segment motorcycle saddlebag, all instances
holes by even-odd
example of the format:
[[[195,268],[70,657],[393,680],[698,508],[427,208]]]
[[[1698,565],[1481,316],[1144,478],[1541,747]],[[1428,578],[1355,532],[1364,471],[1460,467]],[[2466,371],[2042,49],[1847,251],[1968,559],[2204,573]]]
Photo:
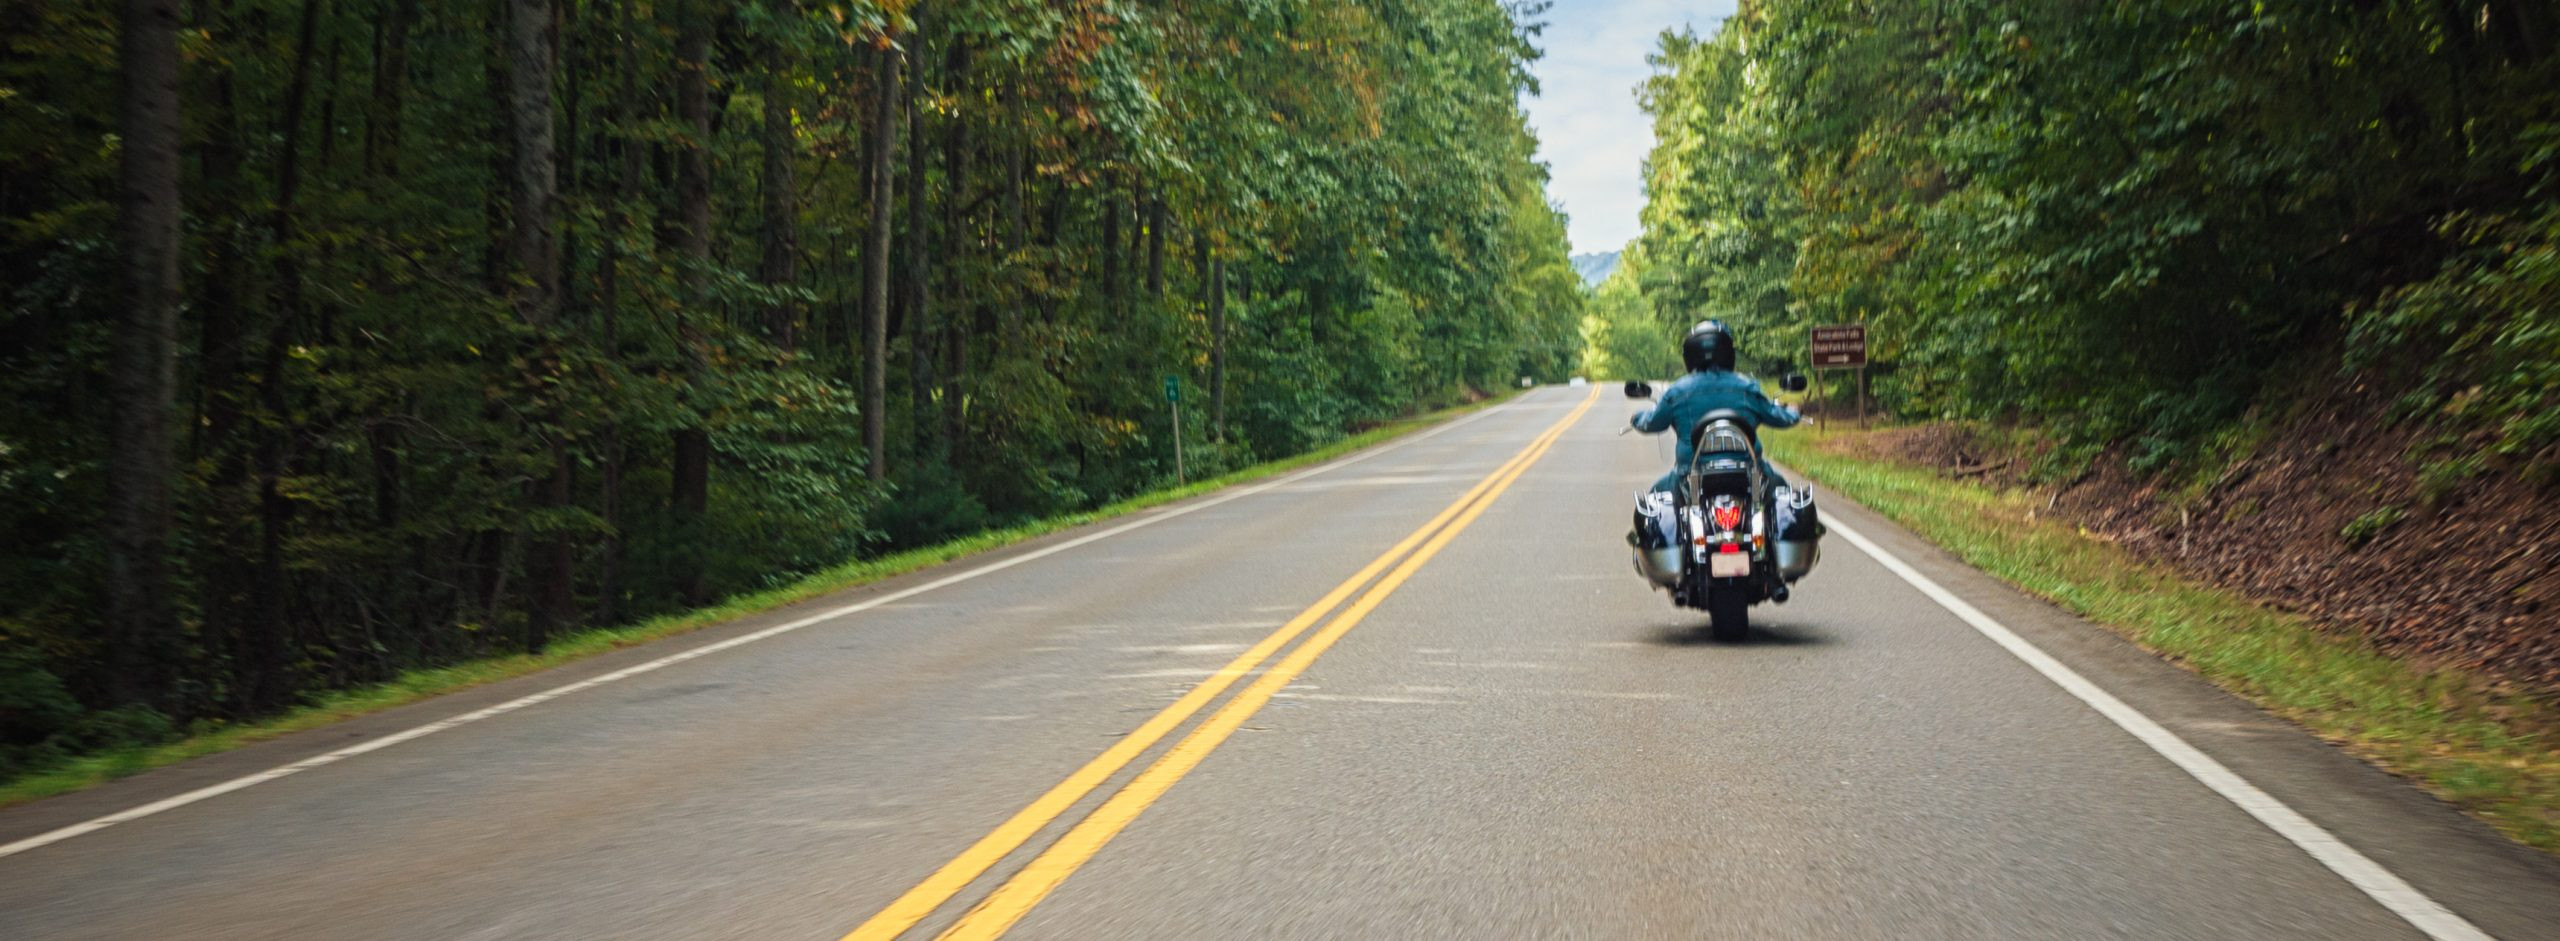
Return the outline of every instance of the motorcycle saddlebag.
[[[1819,561],[1820,553],[1819,541],[1825,530],[1819,519],[1810,491],[1780,487],[1774,494],[1778,510],[1777,538],[1773,542],[1775,562],[1784,580],[1793,583],[1810,572]]]
[[[1668,588],[1678,583],[1680,569],[1675,502],[1672,493],[1646,492],[1638,495],[1634,523],[1633,551],[1636,570],[1655,585]]]

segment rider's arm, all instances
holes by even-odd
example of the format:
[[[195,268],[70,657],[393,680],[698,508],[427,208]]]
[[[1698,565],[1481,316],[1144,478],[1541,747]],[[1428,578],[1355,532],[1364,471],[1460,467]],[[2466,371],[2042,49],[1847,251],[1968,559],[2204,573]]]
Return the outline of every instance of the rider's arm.
[[[1755,387],[1749,391],[1753,399],[1752,408],[1761,427],[1788,428],[1800,423],[1802,416],[1796,409],[1776,403]]]
[[[1631,419],[1631,426],[1636,430],[1648,434],[1659,433],[1669,429],[1673,421],[1671,405],[1679,393],[1679,389],[1668,389],[1654,407],[1636,413]]]

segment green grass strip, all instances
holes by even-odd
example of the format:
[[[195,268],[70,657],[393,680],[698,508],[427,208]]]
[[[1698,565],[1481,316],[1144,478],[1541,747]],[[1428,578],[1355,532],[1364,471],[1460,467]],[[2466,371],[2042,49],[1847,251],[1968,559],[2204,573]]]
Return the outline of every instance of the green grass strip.
[[[2526,845],[2560,852],[2560,717],[2550,705],[2478,673],[2392,658],[2357,639],[2323,633],[2307,618],[2270,609],[2233,592],[2198,582],[2048,514],[2045,494],[1947,477],[1903,463],[1854,456],[1837,446],[1856,432],[1770,435],[1773,457],[1893,520],[1983,570],[2098,623],[2387,770],[2412,780]]]
[[[1259,464],[1181,486],[1157,490],[1088,511],[1054,517],[875,558],[855,560],[777,588],[734,596],[708,607],[663,615],[629,625],[585,630],[556,639],[544,653],[506,655],[408,671],[388,681],[328,693],[275,718],[225,727],[168,743],[107,749],[0,783],[0,808],[78,790],[122,777],[493,682],[527,675],[611,651],[643,644],[1048,535],[1321,463],[1513,399],[1520,390],[1507,390],[1480,401],[1382,425],[1308,452]]]

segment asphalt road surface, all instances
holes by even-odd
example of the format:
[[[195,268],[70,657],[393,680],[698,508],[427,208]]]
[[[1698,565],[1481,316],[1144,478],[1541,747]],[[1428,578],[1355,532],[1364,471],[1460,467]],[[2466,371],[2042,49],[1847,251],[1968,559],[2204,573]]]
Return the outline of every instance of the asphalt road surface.
[[[1827,515],[1876,551],[1836,534],[1790,605],[1755,608],[1753,640],[1721,645],[1632,574],[1622,539],[1632,494],[1661,470],[1654,442],[1615,434],[1630,406],[1595,390],[1552,388],[1327,466],[1094,526],[693,635],[0,812],[0,938],[714,938],[967,937],[1078,938],[2560,938],[2560,867],[2105,633],[1994,583],[1816,485]]]

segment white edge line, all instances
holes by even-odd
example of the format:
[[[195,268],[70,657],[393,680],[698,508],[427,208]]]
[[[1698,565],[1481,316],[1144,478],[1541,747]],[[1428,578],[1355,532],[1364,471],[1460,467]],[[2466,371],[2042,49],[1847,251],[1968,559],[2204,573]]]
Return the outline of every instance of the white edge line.
[[[444,731],[715,653],[721,652],[960,583],[1160,522],[1279,487],[1384,454],[1521,404],[1516,400],[1444,423],[1434,428],[1275,479],[1155,513],[1113,527],[928,582],[748,633],[404,730],[0,845],[1,859]]]
[[[2291,808],[2244,779],[2152,719],[2113,696],[1851,528],[1829,517],[1825,525],[1961,620],[2258,821],[2431,938],[2441,941],[2491,941],[2489,935]]]

